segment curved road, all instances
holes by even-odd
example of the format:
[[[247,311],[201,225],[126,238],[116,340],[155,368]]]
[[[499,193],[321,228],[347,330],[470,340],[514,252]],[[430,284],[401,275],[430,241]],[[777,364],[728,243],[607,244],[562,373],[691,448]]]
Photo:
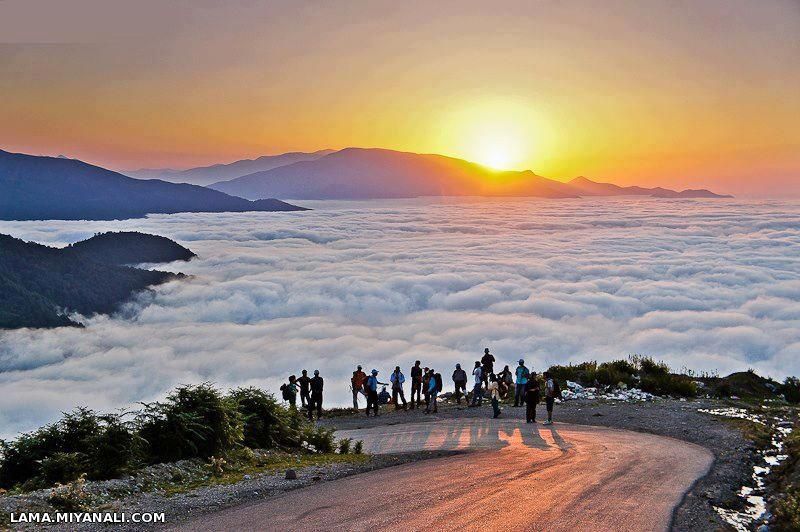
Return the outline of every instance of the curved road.
[[[456,419],[425,423],[403,424],[337,432],[338,436],[364,440],[366,452],[379,453],[442,449],[468,449],[474,452],[391,467],[297,490],[260,502],[231,508],[186,524],[186,530],[365,530],[379,528],[389,530],[473,529],[477,528],[531,530],[644,531],[669,529],[672,512],[695,480],[706,474],[714,459],[711,453],[702,447],[669,438],[605,428],[564,424],[550,426],[528,425],[515,420]]]

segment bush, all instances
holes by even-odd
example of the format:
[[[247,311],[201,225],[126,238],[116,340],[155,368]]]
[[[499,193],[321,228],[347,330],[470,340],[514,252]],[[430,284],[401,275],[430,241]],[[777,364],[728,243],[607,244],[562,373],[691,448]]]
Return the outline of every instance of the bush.
[[[787,377],[784,382],[782,387],[782,391],[786,401],[792,404],[796,404],[800,403],[800,380],[796,377]]]
[[[79,478],[66,485],[57,484],[51,491],[48,501],[57,511],[64,512],[87,512],[90,508],[90,501],[91,497],[85,488],[85,475],[81,475]]]
[[[663,362],[657,362],[650,356],[632,355],[630,358],[631,362],[638,370],[638,374],[643,377],[647,375],[651,376],[660,377],[666,376],[670,374],[670,369],[668,365]]]
[[[695,397],[697,394],[697,388],[694,382],[690,379],[684,376],[668,374],[664,375],[657,374],[655,375],[646,375],[641,378],[640,386],[643,391],[657,395],[668,395],[682,397]]]
[[[230,394],[231,399],[236,403],[236,407],[243,420],[243,444],[252,448],[271,449],[277,447],[298,447],[302,440],[302,433],[301,428],[306,422],[298,412],[287,409],[278,403],[272,395],[254,387],[234,389]]]
[[[221,455],[243,441],[243,420],[235,400],[230,397],[225,397],[208,383],[194,386],[183,386],[178,388],[162,403],[145,404],[137,419],[139,435],[145,443],[144,450],[145,460],[150,463],[167,462],[196,457],[205,458]]]
[[[315,426],[309,424],[306,428],[304,436],[304,440],[311,451],[319,453],[332,453],[335,447],[335,443],[334,430]]]
[[[633,386],[637,380],[634,378],[635,370],[627,361],[619,360],[600,364],[597,368],[596,375],[596,379],[599,384],[613,386],[622,383],[628,386]]]
[[[353,450],[353,453],[359,455],[363,453],[363,440],[359,440],[355,442]]]
[[[574,365],[570,364],[565,366],[555,365],[551,366],[548,371],[555,380],[564,383],[568,380],[590,386],[594,383],[597,366],[596,362],[592,361]]]
[[[352,442],[352,438],[344,438],[340,440],[339,439],[338,450],[340,454],[349,454]]]
[[[82,472],[90,479],[106,479],[115,477],[128,469],[134,455],[134,436],[127,424],[123,422],[120,415],[98,415],[84,407],[63,415],[61,420],[31,433],[22,435],[12,442],[0,442],[0,487],[8,488],[25,482],[29,488],[41,487],[57,482],[75,481]]]

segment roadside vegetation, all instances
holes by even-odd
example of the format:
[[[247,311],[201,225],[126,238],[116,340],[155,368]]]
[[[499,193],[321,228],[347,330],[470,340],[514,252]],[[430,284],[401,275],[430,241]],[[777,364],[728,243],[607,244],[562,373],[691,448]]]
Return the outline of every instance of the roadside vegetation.
[[[208,383],[192,386],[182,386],[170,393],[164,401],[144,404],[139,411],[102,415],[83,407],[67,413],[58,421],[10,441],[0,441],[0,488],[15,492],[28,491],[90,480],[105,480],[133,473],[149,465],[195,459],[208,464],[213,477],[230,480],[253,471],[281,467],[287,463],[307,463],[333,456],[337,449],[333,431],[308,422],[301,413],[283,406],[271,395],[256,388],[238,388],[226,394]],[[338,451],[345,454],[350,452],[352,445],[339,443]],[[62,487],[53,491],[58,494],[69,491]]]

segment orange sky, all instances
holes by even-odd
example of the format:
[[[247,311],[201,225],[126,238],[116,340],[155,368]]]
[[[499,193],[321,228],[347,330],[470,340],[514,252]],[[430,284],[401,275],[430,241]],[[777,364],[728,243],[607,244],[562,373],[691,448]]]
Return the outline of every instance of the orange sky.
[[[119,0],[7,0],[0,3],[0,148],[31,153],[65,154],[114,168],[186,167],[286,151],[360,146],[440,153],[522,169],[562,180],[581,175],[627,184],[706,187],[735,194],[776,195],[787,189],[800,196],[800,4],[795,0],[735,0],[450,2],[281,2],[180,0],[127,2]]]

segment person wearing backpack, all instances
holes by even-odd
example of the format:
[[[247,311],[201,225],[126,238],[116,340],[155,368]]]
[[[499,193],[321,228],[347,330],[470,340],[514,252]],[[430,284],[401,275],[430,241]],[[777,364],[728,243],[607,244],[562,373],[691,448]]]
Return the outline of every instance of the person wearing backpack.
[[[474,381],[473,396],[470,406],[480,406],[482,403],[482,390],[483,374],[480,361],[476,361],[475,366],[473,370]]]
[[[422,402],[421,396],[423,372],[421,366],[421,361],[417,360],[410,371],[411,383],[411,391],[410,408],[413,409],[420,406]]]
[[[468,379],[466,372],[462,369],[460,364],[456,364],[452,377],[455,387],[455,397],[457,401],[457,404],[461,405],[461,397],[463,393],[465,400],[467,395],[466,388]]]
[[[430,378],[428,385],[428,396],[430,397],[430,401],[426,407],[425,414],[429,414],[432,406],[433,413],[438,413],[438,404],[437,400],[438,394],[441,389],[441,385],[442,379],[441,374],[434,372],[432,367],[429,372]]]
[[[547,413],[547,421],[543,424],[548,425],[552,425],[552,419],[553,409],[556,397],[560,397],[560,387],[558,383],[549,372],[544,372],[545,384],[545,397]]]
[[[515,371],[516,379],[516,384],[514,398],[514,407],[518,407],[524,404],[526,388],[530,374],[530,372],[526,366],[524,360],[520,358],[519,364]]]
[[[371,407],[374,411],[375,418],[379,415],[379,405],[378,386],[381,385],[385,386],[387,384],[378,381],[378,370],[373,369],[370,376],[367,379],[365,383],[365,387],[367,395],[367,399],[366,416],[369,417]]]
[[[289,382],[285,383],[281,386],[282,396],[283,399],[289,402],[291,408],[296,410],[296,399],[298,390],[298,386],[295,374],[289,377]]]

